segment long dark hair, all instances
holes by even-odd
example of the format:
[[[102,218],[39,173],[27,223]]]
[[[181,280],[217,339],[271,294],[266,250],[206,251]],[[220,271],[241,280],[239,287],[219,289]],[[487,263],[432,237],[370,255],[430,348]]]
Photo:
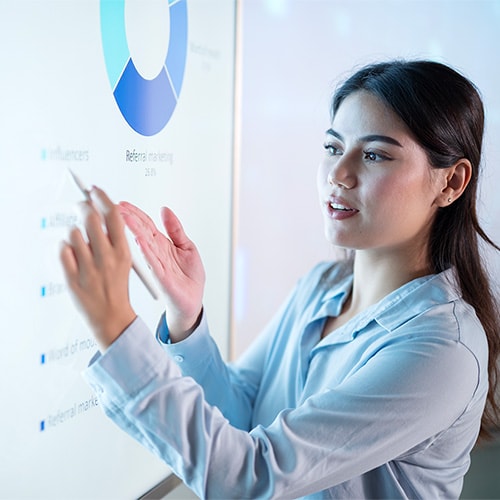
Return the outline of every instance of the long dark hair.
[[[453,266],[456,270],[463,298],[473,306],[486,333],[489,349],[489,389],[486,406],[481,423],[480,437],[488,437],[494,429],[498,429],[500,418],[500,402],[495,398],[500,376],[498,362],[500,354],[500,323],[498,307],[491,288],[488,275],[480,253],[479,238],[496,249],[500,249],[484,232],[478,221],[476,205],[484,125],[484,112],[482,100],[476,87],[465,77],[453,69],[443,64],[430,61],[404,61],[396,60],[366,66],[355,73],[338,88],[333,98],[331,111],[333,117],[346,96],[356,91],[363,90],[375,95],[400,117],[426,152],[431,165],[435,168],[448,168],[464,157],[472,163],[472,177],[463,194],[449,206],[438,210],[431,229],[429,249],[429,259],[433,272],[437,273]]]

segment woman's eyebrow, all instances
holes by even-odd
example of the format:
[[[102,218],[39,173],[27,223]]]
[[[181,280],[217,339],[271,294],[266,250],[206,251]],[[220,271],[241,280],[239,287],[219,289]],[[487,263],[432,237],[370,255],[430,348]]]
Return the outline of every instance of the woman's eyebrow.
[[[403,147],[401,143],[395,139],[389,136],[374,134],[369,134],[371,135],[367,135],[360,138],[359,141],[366,142],[383,142],[400,147]]]
[[[369,134],[358,139],[358,142],[383,142],[400,147],[403,147],[401,143],[392,137],[378,134]],[[343,142],[344,140],[343,136],[339,133],[331,128],[326,131],[326,134],[332,135],[338,139]]]
[[[331,135],[332,135],[337,138],[341,141],[343,142],[343,138],[342,135],[337,132],[331,128],[329,128],[326,132],[326,134]]]

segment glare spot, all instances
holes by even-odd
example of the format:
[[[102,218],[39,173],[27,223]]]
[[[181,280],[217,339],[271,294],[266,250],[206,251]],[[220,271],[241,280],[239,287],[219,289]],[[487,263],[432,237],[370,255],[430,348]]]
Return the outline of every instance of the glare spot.
[[[287,7],[287,0],[266,0],[265,4],[269,12],[273,15],[278,16],[282,16],[285,14]]]

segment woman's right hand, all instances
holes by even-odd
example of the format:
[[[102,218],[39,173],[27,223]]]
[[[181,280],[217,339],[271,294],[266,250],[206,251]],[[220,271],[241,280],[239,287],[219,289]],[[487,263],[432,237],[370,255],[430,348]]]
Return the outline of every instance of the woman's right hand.
[[[158,280],[166,296],[166,318],[172,342],[177,342],[187,337],[196,327],[201,313],[205,279],[205,273],[200,256],[195,245],[186,235],[178,218],[169,208],[163,207],[161,211],[161,218],[168,237],[159,231],[150,217],[137,207],[127,202],[119,202],[120,211],[126,224],[134,235],[137,243]]]

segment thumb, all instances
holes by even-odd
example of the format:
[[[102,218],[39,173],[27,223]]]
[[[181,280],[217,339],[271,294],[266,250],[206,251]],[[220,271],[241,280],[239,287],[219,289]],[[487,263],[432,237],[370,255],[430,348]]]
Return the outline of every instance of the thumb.
[[[190,240],[185,233],[181,223],[177,217],[172,210],[167,207],[162,207],[161,212],[161,216],[162,222],[167,233],[173,244],[177,247],[183,249],[193,246]]]

